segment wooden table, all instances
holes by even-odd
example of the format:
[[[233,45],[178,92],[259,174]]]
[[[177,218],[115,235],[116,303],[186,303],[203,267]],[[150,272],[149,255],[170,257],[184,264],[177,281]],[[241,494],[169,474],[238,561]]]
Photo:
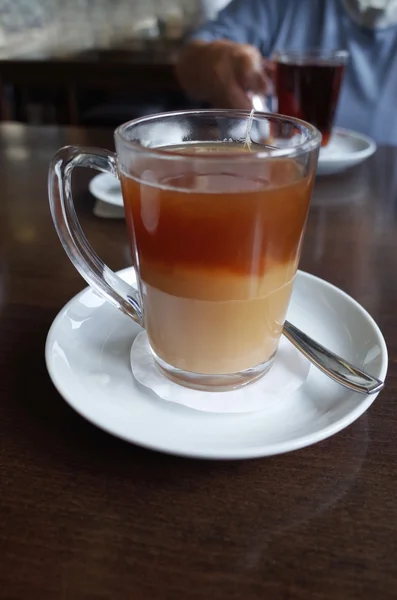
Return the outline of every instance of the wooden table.
[[[327,441],[294,453],[262,460],[216,463],[184,460],[147,451],[115,439],[89,424],[72,411],[54,389],[44,366],[44,345],[47,331],[58,310],[85,284],[65,256],[53,229],[47,203],[46,174],[50,157],[59,146],[71,143],[112,145],[107,132],[5,125],[0,127],[0,311],[0,598],[10,600],[96,600],[133,599],[322,600],[395,599],[397,592],[397,441],[397,276],[397,148],[384,147],[364,165],[341,176],[319,180],[313,202],[301,267],[334,283],[354,297],[375,317],[386,337],[391,358],[386,388],[369,411],[350,427]],[[75,181],[77,203],[83,227],[92,243],[113,269],[126,266],[128,251],[124,222],[96,219],[92,214],[93,200],[85,189],[88,175],[83,173]]]

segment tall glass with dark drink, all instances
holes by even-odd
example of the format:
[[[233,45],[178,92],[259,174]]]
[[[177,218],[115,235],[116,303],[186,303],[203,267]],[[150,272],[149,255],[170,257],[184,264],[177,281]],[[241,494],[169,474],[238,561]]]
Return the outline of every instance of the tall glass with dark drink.
[[[347,51],[341,50],[334,51],[313,50],[309,51],[284,51],[278,52],[273,56],[276,64],[275,75],[275,90],[278,101],[278,112],[309,122],[319,129],[322,135],[322,146],[326,146],[330,139],[342,81],[344,70],[348,57]]]

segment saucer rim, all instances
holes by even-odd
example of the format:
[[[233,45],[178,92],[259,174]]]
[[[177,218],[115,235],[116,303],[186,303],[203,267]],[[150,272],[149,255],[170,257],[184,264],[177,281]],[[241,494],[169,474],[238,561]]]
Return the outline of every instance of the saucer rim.
[[[120,184],[120,180],[108,173],[100,173],[92,177],[88,185],[89,191],[95,199],[110,205],[123,209],[124,207],[121,190],[120,186],[120,194],[116,197],[120,200],[114,200],[113,195],[108,193],[105,188],[105,186],[101,189],[98,190],[98,182],[111,178]]]
[[[335,435],[350,425],[366,412],[376,399],[380,392],[366,396],[361,396],[362,400],[358,403],[357,407],[334,423],[323,428],[318,432],[306,434],[293,440],[265,444],[261,446],[250,448],[201,448],[196,452],[194,448],[182,449],[170,448],[166,444],[149,442],[134,439],[115,430],[104,423],[82,407],[75,401],[74,396],[64,389],[58,381],[52,365],[51,354],[54,334],[60,321],[64,318],[70,306],[89,291],[94,292],[91,286],[87,286],[74,296],[63,306],[54,319],[47,334],[45,345],[45,362],[50,379],[63,400],[79,415],[95,426],[113,436],[140,447],[170,455],[199,460],[241,460],[261,458],[287,453],[313,445]],[[301,270],[297,270],[297,276],[304,279],[315,280],[318,284],[334,290],[361,312],[373,330],[381,351],[378,372],[371,372],[376,377],[385,380],[388,368],[388,352],[384,337],[378,325],[368,311],[351,296],[336,286],[321,278]],[[133,267],[128,267],[116,272],[121,277],[134,271]],[[244,417],[244,413],[231,415],[220,413],[219,418],[227,418],[231,416],[238,419]],[[136,277],[134,272],[134,278],[136,284]]]
[[[348,162],[352,161],[356,164],[372,156],[377,151],[377,144],[375,140],[364,134],[348,129],[339,127],[335,127],[332,131],[332,136],[347,137],[360,140],[366,143],[366,148],[353,152],[342,154],[327,156],[322,155],[320,150],[318,161],[319,166],[328,163],[333,163]]]

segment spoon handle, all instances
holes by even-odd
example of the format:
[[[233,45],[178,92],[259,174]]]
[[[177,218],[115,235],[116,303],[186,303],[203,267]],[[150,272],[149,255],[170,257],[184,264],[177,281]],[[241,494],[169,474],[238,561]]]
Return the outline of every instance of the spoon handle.
[[[384,382],[366,373],[355,367],[337,355],[328,350],[286,320],[284,326],[283,333],[290,342],[299,350],[303,353],[306,358],[329,377],[343,386],[350,389],[363,394],[371,394],[379,392],[384,386]]]

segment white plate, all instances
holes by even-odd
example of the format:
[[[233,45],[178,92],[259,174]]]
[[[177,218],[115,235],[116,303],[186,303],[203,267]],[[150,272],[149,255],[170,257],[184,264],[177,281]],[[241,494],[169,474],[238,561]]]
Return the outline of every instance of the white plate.
[[[92,195],[103,202],[119,207],[123,207],[123,201],[121,192],[121,188],[119,180],[111,175],[103,173],[92,178],[89,184],[89,189]]]
[[[317,170],[317,174],[322,175],[328,175],[341,172],[351,167],[359,164],[371,156],[375,152],[377,147],[375,141],[364,135],[350,130],[339,128],[333,130],[332,136],[328,145],[320,150]]]
[[[51,327],[46,341],[46,362],[49,373],[59,392],[78,413],[102,429],[125,440],[151,449],[188,457],[211,459],[243,459],[278,454],[304,447],[331,436],[347,426],[365,412],[375,399],[375,395],[363,396],[343,388],[312,367],[305,383],[299,390],[260,412],[245,414],[214,414],[195,411],[173,403],[160,400],[135,382],[130,369],[129,356],[132,341],[141,328],[87,287],[60,311]],[[334,351],[375,376],[384,379],[387,371],[387,350],[382,334],[374,321],[358,303],[337,288],[318,278],[298,271],[287,318]],[[126,269],[119,274],[130,283],[135,282],[134,269]]]

